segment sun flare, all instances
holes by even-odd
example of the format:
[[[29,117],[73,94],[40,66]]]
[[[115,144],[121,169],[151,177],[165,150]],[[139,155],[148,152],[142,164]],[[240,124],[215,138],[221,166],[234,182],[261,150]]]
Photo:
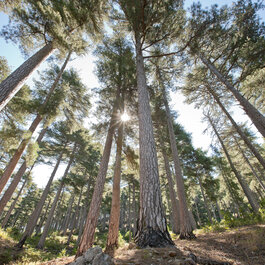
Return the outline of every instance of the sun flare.
[[[121,115],[121,121],[125,122],[129,120],[130,120],[130,116],[125,112]]]

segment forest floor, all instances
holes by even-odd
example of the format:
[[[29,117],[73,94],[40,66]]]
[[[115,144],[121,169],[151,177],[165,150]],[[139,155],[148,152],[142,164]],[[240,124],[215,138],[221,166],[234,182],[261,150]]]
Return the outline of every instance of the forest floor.
[[[197,239],[192,241],[184,240],[175,240],[176,247],[172,248],[155,248],[137,249],[134,244],[127,244],[123,247],[118,249],[115,254],[114,259],[116,265],[165,265],[198,264],[219,265],[223,264],[244,265],[265,265],[265,225],[253,225],[233,229],[222,232],[215,232],[201,233],[197,234]],[[70,256],[44,262],[30,263],[21,263],[11,262],[8,264],[32,264],[55,265],[66,265],[74,260],[74,256]],[[184,260],[189,258],[191,253],[195,255],[198,260],[196,264],[188,261],[184,262]],[[2,249],[3,248],[9,248],[9,243],[0,239],[0,254]]]

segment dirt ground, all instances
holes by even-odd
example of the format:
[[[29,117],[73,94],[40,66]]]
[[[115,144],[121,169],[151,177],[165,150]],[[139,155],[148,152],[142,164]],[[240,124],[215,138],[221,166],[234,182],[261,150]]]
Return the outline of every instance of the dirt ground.
[[[243,227],[219,233],[211,233],[197,234],[197,239],[192,241],[184,240],[175,240],[176,247],[172,248],[157,248],[137,249],[134,244],[127,245],[117,250],[114,257],[114,261],[116,265],[182,265],[192,264],[219,265],[226,265],[230,264],[237,265],[265,265],[265,225],[255,225],[253,226]],[[74,256],[71,257],[63,258],[37,264],[50,265],[64,265],[74,261]],[[191,258],[195,259],[194,254],[198,260],[195,263]]]

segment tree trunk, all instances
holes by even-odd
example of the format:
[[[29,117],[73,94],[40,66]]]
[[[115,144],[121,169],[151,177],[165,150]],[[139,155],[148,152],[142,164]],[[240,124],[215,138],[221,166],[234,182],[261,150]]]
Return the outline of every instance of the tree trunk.
[[[196,213],[198,220],[199,226],[202,226],[202,222],[200,218],[198,207],[197,203],[195,200],[195,205]]]
[[[133,184],[133,236],[135,237],[137,230],[137,213],[136,198],[135,186],[135,182],[133,180],[132,186]]]
[[[23,139],[15,153],[5,169],[3,174],[0,180],[0,191],[1,193],[13,172],[27,145],[32,135],[41,121],[42,119],[42,117],[38,114],[32,123],[29,129],[30,137],[28,137],[25,139]]]
[[[65,219],[64,227],[63,232],[63,236],[66,236],[67,231],[69,226],[70,218],[71,220],[72,207],[75,197],[74,191],[71,196],[70,201],[68,203],[68,207]]]
[[[216,206],[220,220],[224,219],[223,218],[223,216],[221,212],[220,207],[217,200],[216,201]]]
[[[16,246],[20,248],[22,248],[26,240],[32,233],[36,225],[42,210],[44,204],[50,190],[53,180],[61,162],[64,150],[60,153],[60,154],[57,160],[57,162],[50,177],[48,182],[36,207],[30,217],[29,217],[27,225],[24,233],[21,238],[19,242]],[[66,145],[66,143],[64,146],[65,149]]]
[[[103,153],[96,181],[88,215],[86,221],[84,229],[77,252],[76,257],[81,256],[83,252],[84,252],[93,245],[95,231],[99,215],[102,198],[104,187],[108,166],[111,149],[114,131],[115,131],[115,124],[116,120],[115,118],[117,107],[117,102],[120,97],[120,90],[118,89],[116,98],[116,102],[114,104],[113,111],[108,130],[107,136]]]
[[[128,185],[128,217],[127,221],[129,234],[129,242],[131,242],[131,238],[132,240],[131,235],[131,186],[129,182]]]
[[[8,180],[12,174],[22,154],[30,140],[32,135],[43,118],[40,114],[37,114],[36,118],[35,118],[30,127],[28,131],[29,135],[30,134],[27,138],[22,141],[16,152],[9,163],[4,172],[3,175],[0,180],[0,192],[2,191]],[[69,60],[71,55],[71,52],[69,52],[64,63],[56,77],[56,78],[53,83],[49,90],[49,91],[42,105],[41,104],[41,108],[45,108],[60,79]]]
[[[122,151],[123,135],[123,122],[118,129],[117,145],[116,156],[115,166],[114,173],[113,181],[112,202],[110,215],[109,228],[106,248],[105,252],[111,254],[109,255],[113,255],[116,248],[118,248],[119,227],[120,211],[120,188],[121,166],[121,155]]]
[[[189,210],[190,222],[191,220],[192,227],[194,230],[197,229],[197,225],[192,212],[193,211]]]
[[[14,208],[15,208],[15,206],[22,192],[23,188],[24,188],[27,181],[27,179],[25,179],[16,197],[10,207],[2,223],[2,228],[5,228],[8,221]]]
[[[247,164],[249,165],[249,167],[253,173],[261,187],[262,187],[262,188],[265,193],[265,186],[262,181],[260,177],[258,175],[256,171],[251,164],[248,158],[245,154],[240,145],[235,137],[233,137],[239,150]]]
[[[234,96],[239,102],[241,106],[242,106],[246,113],[252,121],[255,126],[261,134],[265,137],[265,119],[263,115],[246,99],[242,96],[238,90],[234,88],[232,84],[222,75],[214,65],[201,54],[198,55],[202,61],[210,70],[227,88]]]
[[[174,189],[174,185],[168,159],[167,155],[165,151],[165,147],[162,139],[160,137],[160,142],[162,154],[163,155],[164,163],[166,174],[169,190],[170,199],[172,208],[172,218],[173,224],[172,229],[175,234],[180,234],[180,224],[179,211],[179,207],[176,193]]]
[[[67,244],[68,246],[70,243],[71,239],[75,225],[75,220],[77,216],[77,213],[79,209],[82,196],[83,188],[82,186],[80,193],[77,205],[76,206],[75,212],[73,218],[73,223],[72,221],[70,232],[68,237]]]
[[[143,59],[140,34],[136,32],[135,36],[136,44],[136,67],[137,77],[138,99],[139,136],[140,166],[140,205],[138,225],[138,230],[135,239],[136,244],[140,247],[165,247],[174,245],[167,229],[166,219],[163,211],[162,200],[158,170],[158,166],[157,155],[154,136],[149,100]]]
[[[45,210],[44,214],[40,220],[38,225],[36,226],[36,230],[35,234],[38,235],[40,233],[41,229],[41,227],[42,227],[45,220],[50,206],[51,200],[51,198],[48,202],[48,203]]]
[[[20,89],[26,80],[29,76],[39,65],[42,62],[50,55],[53,50],[53,46],[52,43],[48,43],[42,48],[32,56],[28,59],[19,67],[4,80],[2,82],[0,85],[0,111],[3,111],[2,110],[5,106]]]
[[[258,151],[252,144],[248,138],[240,128],[229,113],[221,102],[217,94],[208,86],[207,87],[208,91],[211,93],[217,103],[228,118],[231,122],[233,126],[241,137],[245,143],[258,160],[265,169],[265,161],[262,157],[260,153]]]
[[[208,201],[206,196],[205,195],[201,180],[201,178],[202,177],[198,176],[197,177],[201,191],[203,197],[205,209],[206,209],[208,217],[208,219],[210,222],[211,224],[212,222],[212,217],[209,207]]]
[[[25,160],[14,177],[11,183],[5,192],[0,201],[0,214],[12,196],[17,186],[24,174],[27,168],[27,165],[26,160]],[[43,129],[42,129],[41,133],[40,133],[36,142],[39,144],[42,140],[48,128],[47,127]]]
[[[44,230],[40,239],[37,245],[37,248],[42,249],[44,246],[45,241],[47,236],[54,213],[56,206],[60,196],[62,190],[64,185],[64,180],[68,174],[69,171],[72,163],[74,159],[75,151],[76,153],[77,144],[75,143],[70,159],[66,168],[63,176],[59,187],[49,213],[47,220],[45,224]]]
[[[169,107],[164,88],[162,88],[163,99],[166,111],[168,131],[169,133],[171,150],[172,152],[175,171],[176,176],[177,190],[179,202],[179,206],[180,210],[179,212],[180,216],[180,239],[192,239],[196,238],[194,234],[193,235],[193,230],[189,215],[187,202],[186,199],[184,183],[181,168],[178,152],[177,148],[175,134],[174,136],[173,124],[171,116]]]
[[[86,219],[87,211],[89,204],[89,196],[91,184],[91,176],[88,180],[87,187],[86,195],[86,199],[83,209],[82,217],[81,217],[79,229],[77,243],[79,245],[83,231],[85,219]]]
[[[255,199],[253,196],[252,192],[249,187],[245,181],[236,169],[225,146],[222,140],[211,119],[208,116],[208,118],[217,137],[218,138],[221,145],[229,163],[231,168],[234,173],[244,192],[253,210],[253,211],[257,213],[259,210],[259,204]]]

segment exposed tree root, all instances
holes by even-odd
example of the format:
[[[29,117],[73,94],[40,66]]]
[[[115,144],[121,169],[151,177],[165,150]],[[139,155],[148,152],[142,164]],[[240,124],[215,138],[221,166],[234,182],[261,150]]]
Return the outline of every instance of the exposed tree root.
[[[194,232],[187,232],[183,233],[180,233],[179,239],[184,240],[184,239],[191,240],[196,239],[196,236],[192,233]]]
[[[168,231],[163,232],[159,230],[154,230],[153,228],[149,227],[141,231],[138,231],[136,237],[135,242],[140,248],[153,247],[161,248],[162,247],[172,247],[175,245],[173,241],[172,241],[168,232]]]

